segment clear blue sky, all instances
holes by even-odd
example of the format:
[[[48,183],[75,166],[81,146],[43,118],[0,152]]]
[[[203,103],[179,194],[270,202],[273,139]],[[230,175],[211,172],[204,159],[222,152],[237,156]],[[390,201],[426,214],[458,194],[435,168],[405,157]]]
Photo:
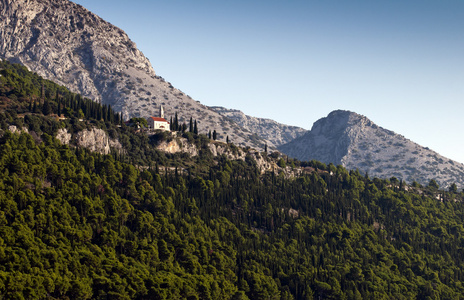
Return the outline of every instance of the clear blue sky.
[[[366,116],[378,125],[396,132],[451,159],[464,163],[464,1],[395,0],[359,1],[334,0],[282,1],[234,1],[178,0],[160,1],[81,0],[75,1],[125,31],[149,59],[158,75],[162,76],[176,87],[206,105],[240,109],[248,115],[273,119],[279,122],[309,129],[315,121],[336,109],[350,110]]]

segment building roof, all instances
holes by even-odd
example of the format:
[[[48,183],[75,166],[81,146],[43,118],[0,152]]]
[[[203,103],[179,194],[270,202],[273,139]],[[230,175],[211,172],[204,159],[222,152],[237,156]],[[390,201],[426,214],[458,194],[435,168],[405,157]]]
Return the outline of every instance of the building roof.
[[[169,123],[166,119],[158,117],[151,117],[148,119],[152,119],[153,121],[164,122]]]

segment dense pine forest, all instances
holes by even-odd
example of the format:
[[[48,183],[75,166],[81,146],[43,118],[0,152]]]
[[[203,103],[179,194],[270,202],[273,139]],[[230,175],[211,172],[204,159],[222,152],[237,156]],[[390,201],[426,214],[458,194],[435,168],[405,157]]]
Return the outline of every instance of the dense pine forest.
[[[262,172],[251,154],[243,160],[230,160],[225,155],[213,156],[206,146],[210,141],[207,135],[185,132],[185,136],[202,150],[196,158],[181,154],[172,155],[160,152],[153,145],[158,139],[170,139],[169,133],[149,136],[123,124],[120,116],[110,108],[83,98],[16,65],[0,61],[0,298],[10,299],[463,299],[464,261],[463,194],[454,187],[441,191],[433,180],[428,186],[403,182],[395,178],[379,179],[337,166],[313,162],[284,161],[276,155],[260,154],[264,159],[275,160],[280,167],[273,172]],[[60,127],[75,132],[89,127],[100,127],[121,141],[126,151],[103,155],[70,145],[62,145],[54,136]],[[289,177],[283,171],[285,165],[302,170],[301,176]],[[12,125],[29,131],[12,133],[8,128]]]

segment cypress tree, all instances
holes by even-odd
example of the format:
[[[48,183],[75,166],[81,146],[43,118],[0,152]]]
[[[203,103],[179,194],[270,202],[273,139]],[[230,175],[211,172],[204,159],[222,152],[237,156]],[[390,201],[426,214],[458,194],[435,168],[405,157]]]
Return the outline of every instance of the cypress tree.
[[[45,115],[49,115],[52,111],[50,104],[48,99],[45,99],[42,110],[42,113]]]
[[[61,114],[61,101],[58,97],[57,102],[57,114],[60,118]]]
[[[178,115],[176,111],[175,116],[174,122],[174,126],[173,130],[177,131],[179,128],[178,119]]]
[[[190,118],[189,125],[189,130],[192,134],[194,131],[193,120],[191,116]]]
[[[195,119],[194,126],[194,131],[193,129],[194,134],[198,134],[198,131],[197,122]]]

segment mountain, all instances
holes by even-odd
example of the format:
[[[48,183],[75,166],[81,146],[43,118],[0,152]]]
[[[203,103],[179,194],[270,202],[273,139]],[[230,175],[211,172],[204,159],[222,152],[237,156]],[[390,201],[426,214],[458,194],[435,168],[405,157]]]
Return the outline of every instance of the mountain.
[[[0,58],[23,64],[30,70],[44,77],[67,87],[72,91],[99,102],[110,105],[117,111],[123,113],[125,119],[132,117],[145,117],[157,115],[161,104],[168,118],[178,113],[180,122],[188,122],[191,117],[197,120],[199,131],[205,133],[216,130],[219,140],[225,140],[228,135],[229,140],[238,145],[260,148],[267,142],[193,99],[156,74],[150,62],[137,48],[124,31],[107,22],[83,7],[67,0],[0,0]]]
[[[270,142],[268,146],[275,147],[285,144],[302,135],[308,131],[300,127],[282,124],[270,119],[253,117],[245,114],[242,111],[234,109],[230,109],[218,106],[209,107],[218,113],[231,119],[242,127],[250,131],[255,133],[262,138]]]
[[[429,183],[434,178],[441,187],[446,187],[455,182],[459,187],[464,187],[464,165],[444,157],[426,147],[421,146],[392,131],[380,127],[364,116],[348,111],[338,110],[332,112],[326,117],[315,122],[311,130],[304,135],[286,144],[279,147],[280,151],[292,157],[302,160],[318,160],[327,164],[330,163],[342,165],[348,169],[357,169],[370,175],[385,178],[395,177],[411,182],[415,181],[424,185]]]

